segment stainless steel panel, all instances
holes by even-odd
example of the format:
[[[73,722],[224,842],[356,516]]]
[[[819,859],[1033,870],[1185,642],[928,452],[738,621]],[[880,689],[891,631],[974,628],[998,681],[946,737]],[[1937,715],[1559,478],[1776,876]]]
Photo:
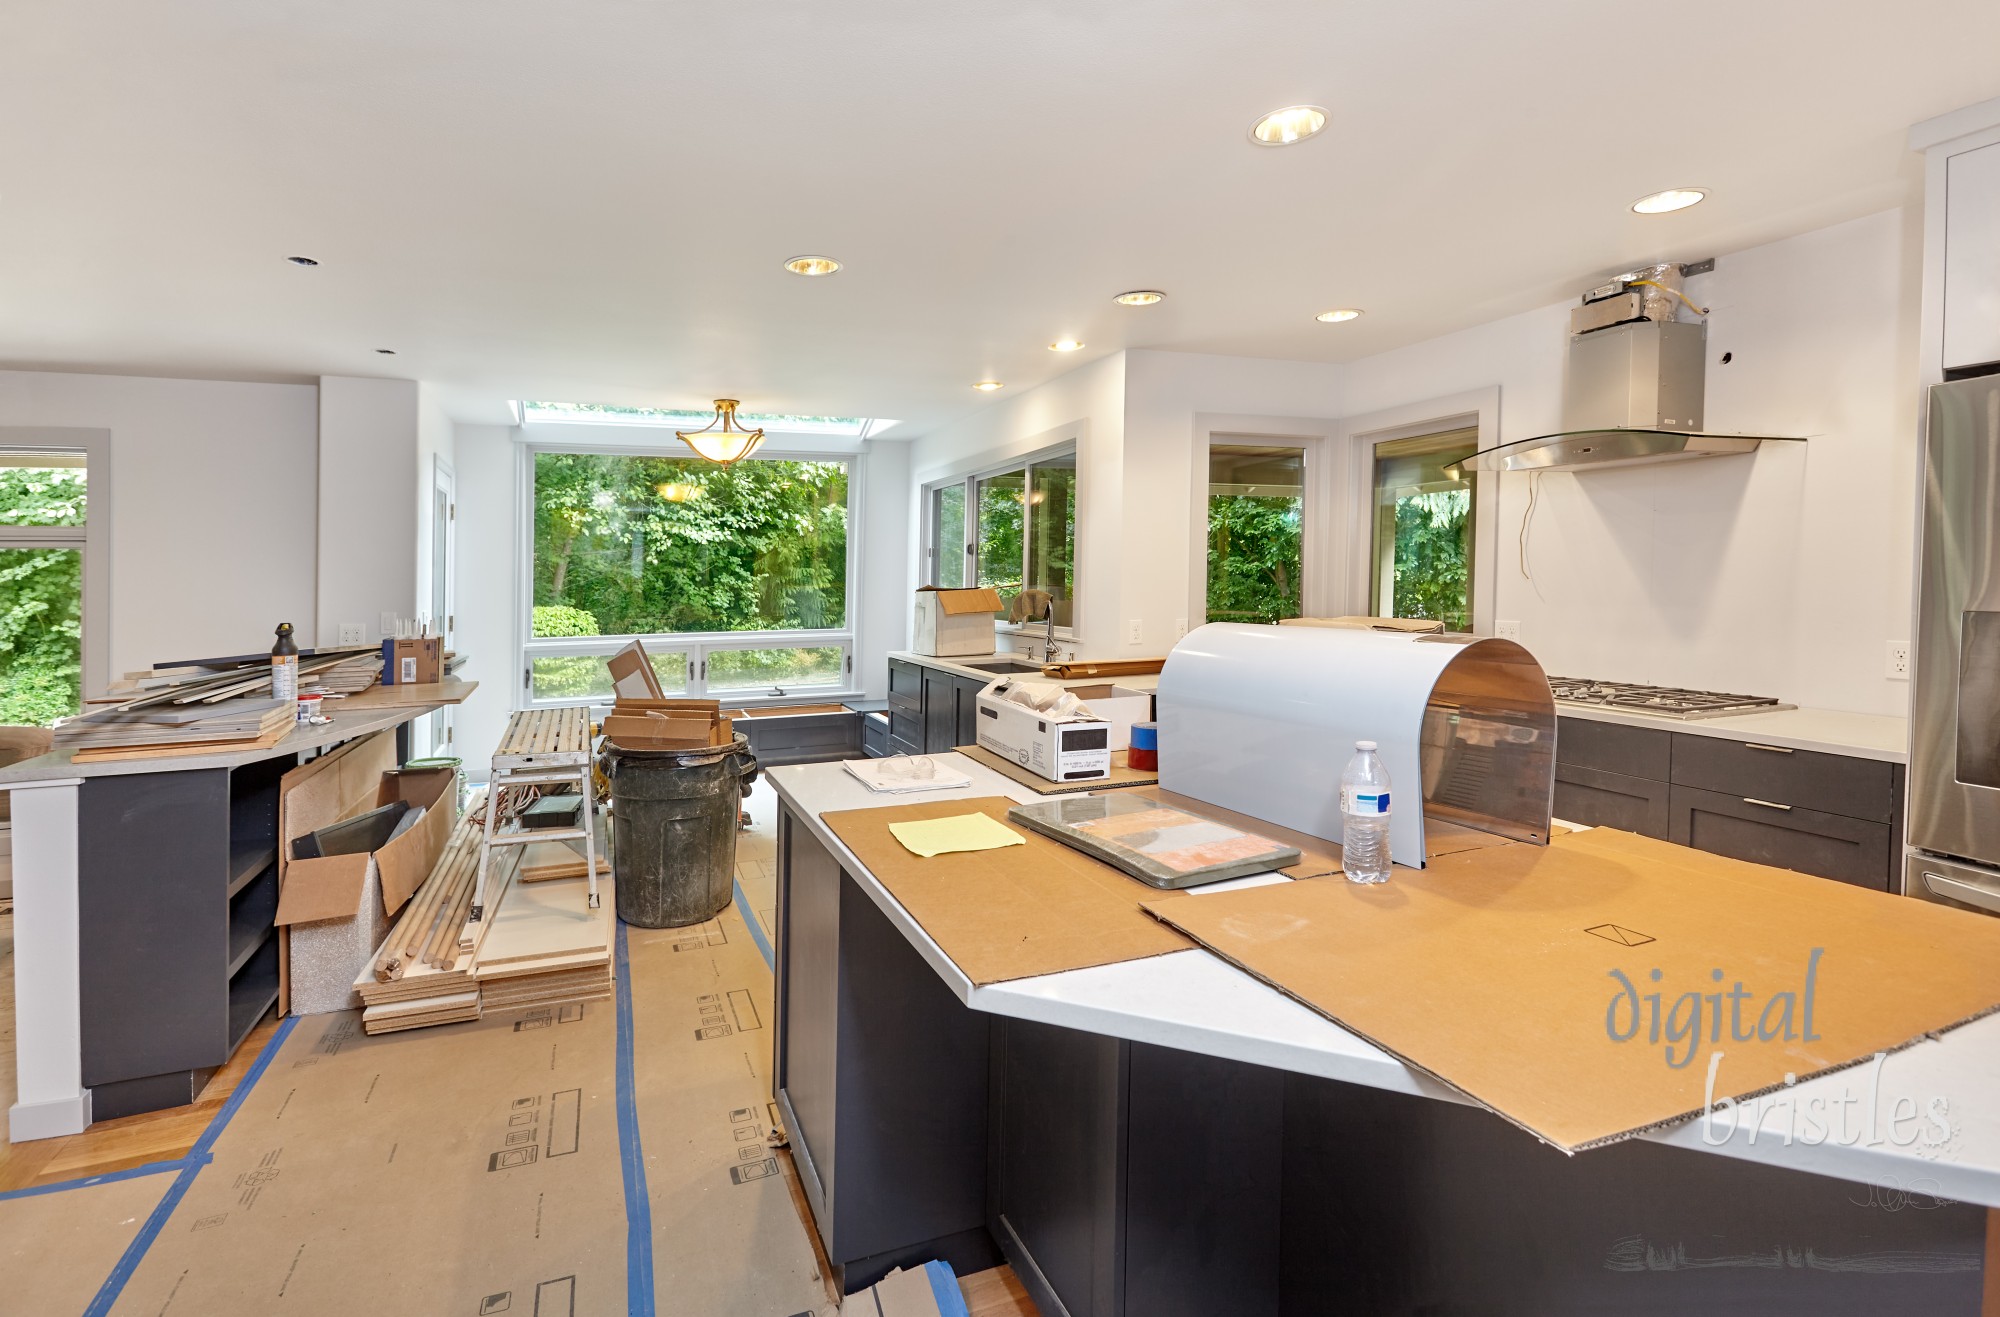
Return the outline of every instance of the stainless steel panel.
[[[1700,431],[1704,422],[1705,325],[1640,321],[1571,337],[1563,417],[1565,430],[1607,427]]]
[[[1988,914],[2000,914],[2000,871],[1948,861],[1936,857],[1913,853],[1906,857],[1903,885],[1904,895]]]
[[[2000,380],[1984,378],[1939,385],[1932,389],[1926,455],[1917,638],[1913,696],[1908,841],[1913,848],[1979,861],[2000,862]]]

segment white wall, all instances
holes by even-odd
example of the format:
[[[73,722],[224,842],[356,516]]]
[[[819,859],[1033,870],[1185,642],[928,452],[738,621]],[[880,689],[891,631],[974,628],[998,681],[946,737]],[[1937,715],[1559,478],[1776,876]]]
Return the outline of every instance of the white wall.
[[[517,608],[517,548],[515,540],[516,450],[511,426],[458,424],[455,428],[454,455],[458,505],[456,578],[457,648],[469,657],[462,674],[480,685],[455,714],[455,749],[470,775],[484,781],[496,745],[516,704],[521,682],[516,664]]]
[[[418,386],[415,381],[323,376],[319,389],[318,634],[324,643],[336,642],[342,622],[360,624],[365,639],[381,639],[383,613],[408,619],[417,616],[417,454],[419,450]]]
[[[852,601],[856,629],[854,682],[870,699],[887,697],[887,652],[908,647],[910,619],[906,606],[909,587],[910,444],[898,441],[871,440],[865,443],[859,487],[859,533],[861,558],[858,577],[858,598]]]
[[[1716,272],[1689,281],[1689,296],[1709,308],[1707,429],[1811,436],[1805,444],[1766,444],[1752,457],[1623,470],[1543,475],[1530,541],[1531,581],[1521,573],[1517,549],[1529,477],[1501,476],[1496,617],[1521,621],[1523,642],[1555,673],[1776,695],[1803,706],[1902,713],[1909,685],[1884,679],[1885,644],[1910,637],[1913,486],[1919,397],[1916,372],[1920,228],[1914,210],[1894,210],[1719,258]],[[1501,387],[1501,438],[1508,442],[1560,428],[1567,304],[1542,309],[1350,364],[1347,408],[1362,413],[1495,384]]]
[[[0,425],[101,427],[111,430],[112,502],[109,660],[112,674],[148,667],[156,661],[265,650],[279,621],[294,621],[301,644],[314,644],[317,392],[312,385],[261,384],[0,370]]]
[[[419,383],[417,397],[415,496],[415,598],[421,616],[432,613],[434,546],[434,520],[432,502],[436,470],[440,465],[448,471],[455,470],[455,428],[436,386]],[[445,619],[437,618],[434,628],[442,635]]]

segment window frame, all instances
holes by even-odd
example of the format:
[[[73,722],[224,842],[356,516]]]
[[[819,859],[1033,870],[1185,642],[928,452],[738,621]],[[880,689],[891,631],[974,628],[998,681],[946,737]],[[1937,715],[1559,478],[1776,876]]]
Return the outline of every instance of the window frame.
[[[1079,441],[1072,438],[1003,460],[981,463],[921,484],[918,504],[921,520],[919,563],[920,585],[937,583],[943,548],[938,543],[938,491],[952,487],[962,488],[964,525],[967,541],[962,550],[961,580],[969,584],[978,581],[976,542],[977,482],[999,475],[1021,472],[1025,488],[1032,484],[1032,468],[1038,465],[1056,465],[1062,458],[1076,473],[1074,502],[1076,514],[1072,538],[1073,581],[1071,600],[1072,625],[1055,627],[1054,635],[1073,641],[1079,638],[1084,598],[1083,545],[1086,533],[1082,511],[1084,504],[1084,482]],[[994,623],[996,634],[1011,634],[1026,630],[1040,631],[1045,623],[1011,623],[996,616]],[[1025,582],[1033,551],[1029,522],[1024,518],[1022,541],[1022,573]]]
[[[860,600],[865,454],[861,452],[762,447],[746,461],[840,462],[847,467],[845,615],[842,627],[791,630],[686,632],[538,638],[532,635],[534,576],[534,502],[536,457],[543,452],[576,453],[614,457],[689,459],[694,456],[684,443],[604,443],[525,435],[516,445],[516,579],[515,659],[522,676],[515,708],[610,705],[610,694],[536,699],[533,687],[533,660],[539,657],[608,656],[637,639],[651,655],[687,653],[690,677],[683,698],[718,698],[735,707],[850,698],[862,694],[854,673]],[[709,654],[722,649],[838,648],[843,655],[839,682],[789,687],[709,689],[705,671]]]
[[[111,491],[110,430],[101,428],[0,426],[0,450],[80,452],[84,457],[86,476],[86,522],[82,527],[0,526],[0,548],[73,548],[81,551],[81,698],[87,700],[103,693],[110,681],[109,634]]]

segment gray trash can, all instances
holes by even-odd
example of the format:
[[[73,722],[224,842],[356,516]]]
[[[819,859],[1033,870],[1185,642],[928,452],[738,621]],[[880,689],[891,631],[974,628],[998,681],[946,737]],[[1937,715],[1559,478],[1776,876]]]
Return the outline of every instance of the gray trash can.
[[[601,762],[612,789],[612,846],[617,915],[627,923],[646,928],[681,927],[712,919],[731,902],[740,802],[759,769],[745,736],[738,734],[731,745],[682,751],[628,749],[606,742]]]

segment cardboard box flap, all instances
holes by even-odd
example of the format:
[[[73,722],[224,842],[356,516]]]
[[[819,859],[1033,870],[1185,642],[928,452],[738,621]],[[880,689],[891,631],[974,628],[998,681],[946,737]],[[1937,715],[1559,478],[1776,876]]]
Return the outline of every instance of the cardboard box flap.
[[[382,804],[400,798],[426,810],[425,817],[374,852],[381,878],[381,897],[385,914],[394,916],[411,897],[438,863],[456,819],[456,769],[439,769],[401,772],[384,777],[381,789]]]
[[[369,853],[290,861],[273,923],[281,926],[340,918],[352,919],[359,909],[374,856]]]
[[[924,586],[919,588],[919,593],[935,594],[937,605],[943,613],[954,616],[998,612],[1004,605],[997,591],[989,587],[964,588],[954,587]]]
[[[664,698],[664,692],[643,645],[635,639],[607,659],[607,667],[612,678],[615,695],[621,699],[630,698],[658,700]]]
[[[1559,838],[1547,847],[1508,845],[1461,851],[1372,887],[1320,879],[1147,904],[1154,915],[1248,972],[1560,1149],[1572,1152],[1620,1140],[1697,1115],[1712,1096],[1739,1100],[1853,1064],[2000,1009],[2000,921],[1793,872],[1749,864],[1603,828]]]

